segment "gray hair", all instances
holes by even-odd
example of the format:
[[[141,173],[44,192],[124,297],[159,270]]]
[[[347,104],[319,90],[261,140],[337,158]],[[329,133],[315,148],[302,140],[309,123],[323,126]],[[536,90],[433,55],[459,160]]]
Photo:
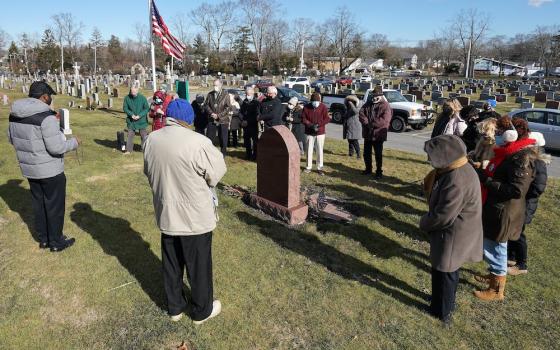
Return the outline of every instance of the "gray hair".
[[[278,91],[276,87],[274,86],[271,86],[267,87],[267,93],[279,94],[278,93]]]

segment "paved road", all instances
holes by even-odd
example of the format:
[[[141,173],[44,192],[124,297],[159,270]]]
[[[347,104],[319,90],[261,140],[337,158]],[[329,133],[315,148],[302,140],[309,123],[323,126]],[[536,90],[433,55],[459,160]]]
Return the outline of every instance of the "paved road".
[[[430,138],[431,131],[422,131],[408,130],[407,132],[397,133],[390,132],[385,147],[402,151],[420,154],[425,154],[423,150],[424,142]],[[552,156],[552,163],[548,168],[548,175],[556,178],[560,177],[560,154],[556,154]],[[327,127],[327,137],[338,139],[342,139],[342,126],[340,125],[331,123]]]

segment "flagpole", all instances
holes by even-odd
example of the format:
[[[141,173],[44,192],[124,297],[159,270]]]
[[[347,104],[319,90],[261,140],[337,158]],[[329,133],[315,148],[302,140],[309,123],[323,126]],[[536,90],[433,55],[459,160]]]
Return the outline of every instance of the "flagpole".
[[[155,93],[157,90],[157,82],[156,74],[155,53],[155,48],[153,43],[152,18],[152,11],[151,4],[153,0],[148,0],[149,10],[149,26],[151,53],[152,72],[153,90]]]

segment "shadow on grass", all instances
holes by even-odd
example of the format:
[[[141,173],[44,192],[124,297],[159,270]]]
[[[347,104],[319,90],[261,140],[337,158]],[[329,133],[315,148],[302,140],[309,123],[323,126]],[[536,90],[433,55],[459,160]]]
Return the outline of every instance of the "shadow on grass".
[[[99,244],[106,254],[116,257],[121,265],[136,279],[144,291],[159,308],[166,309],[162,272],[162,262],[153,252],[147,242],[143,240],[139,232],[132,229],[129,221],[121,218],[109,216],[94,210],[89,203],[76,203],[70,216],[72,221],[84,231],[90,234]],[[184,285],[184,290],[188,293],[188,288]]]
[[[241,221],[250,226],[257,226],[262,235],[272,240],[280,246],[308,258],[312,261],[322,265],[332,272],[346,279],[356,281],[376,289],[408,306],[412,306],[424,311],[427,305],[415,299],[411,295],[422,300],[428,300],[428,295],[418,290],[401,280],[383,272],[376,268],[321,242],[317,237],[299,230],[293,230],[273,221],[265,220],[246,212],[238,211],[237,215]]]
[[[0,186],[0,196],[11,210],[17,213],[22,221],[26,224],[33,238],[37,242],[39,242],[38,236],[34,228],[34,220],[32,206],[31,195],[31,191],[21,186],[24,180],[18,179],[10,179],[4,184]]]
[[[116,140],[104,139],[103,140],[99,139],[94,139],[94,142],[99,145],[109,148],[113,149],[118,150],[117,145],[118,145]],[[142,152],[142,146],[138,144],[134,144],[133,149],[136,152]]]

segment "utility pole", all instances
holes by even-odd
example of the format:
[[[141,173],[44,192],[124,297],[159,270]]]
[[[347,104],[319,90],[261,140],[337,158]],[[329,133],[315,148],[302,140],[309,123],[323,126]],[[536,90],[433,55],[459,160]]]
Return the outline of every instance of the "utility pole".
[[[300,61],[300,76],[304,75],[303,74],[304,62],[304,46],[305,40],[302,40],[301,56]]]
[[[470,72],[471,51],[472,49],[472,38],[470,38],[469,41],[469,45],[467,54],[467,58],[465,74],[465,78],[469,78]]]

